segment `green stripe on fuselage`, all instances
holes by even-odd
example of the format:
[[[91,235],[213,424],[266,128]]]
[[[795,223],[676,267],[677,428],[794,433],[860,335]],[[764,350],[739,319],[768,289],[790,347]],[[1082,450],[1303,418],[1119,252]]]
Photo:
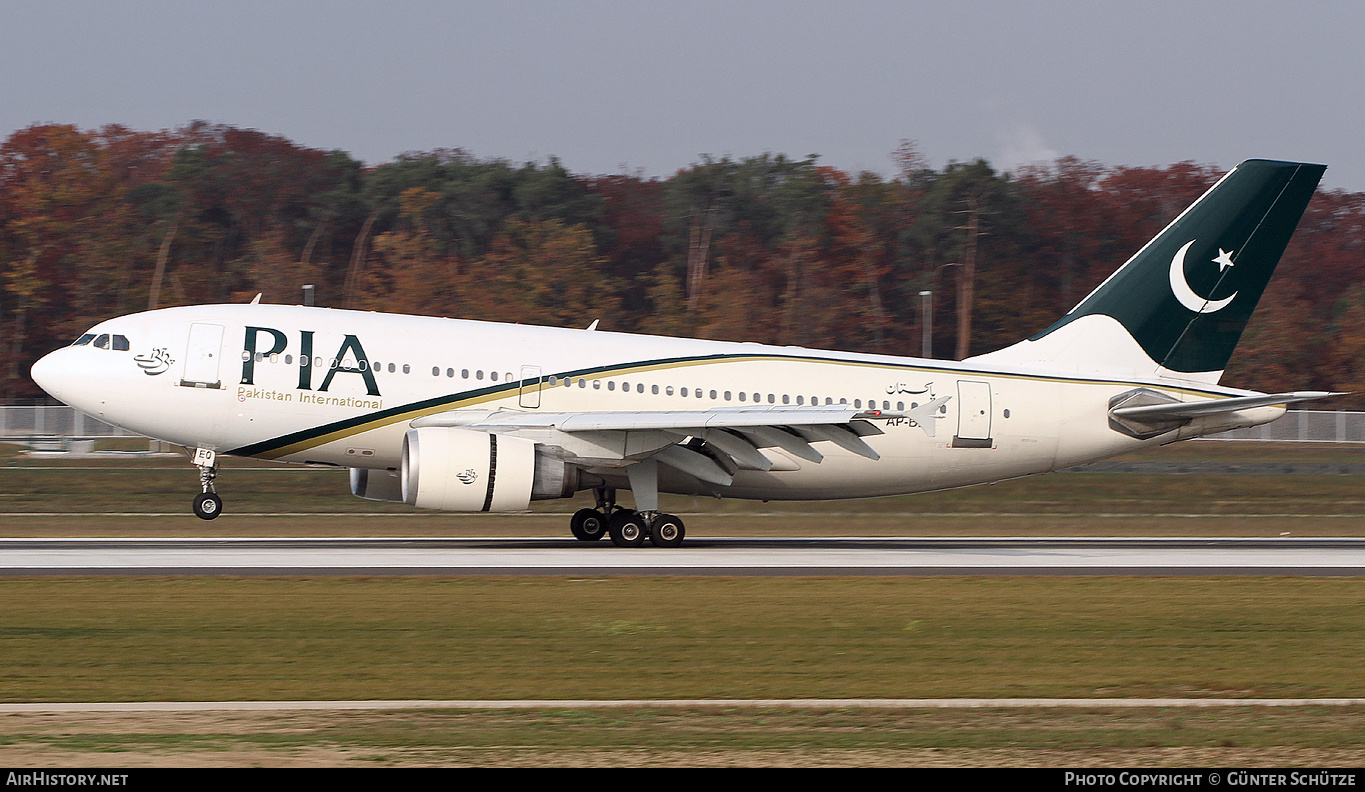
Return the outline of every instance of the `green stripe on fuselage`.
[[[291,433],[223,452],[235,456],[278,459],[368,431],[438,413],[474,407],[504,398],[521,390],[520,380],[500,385],[435,397]],[[1095,378],[1031,375],[933,366],[924,361],[903,364],[796,355],[719,354],[704,356],[644,361],[572,370],[553,375],[560,380],[565,377],[595,379],[717,363],[772,361],[781,362],[806,362],[892,370],[915,371],[942,375],[1088,384],[1111,384],[1127,387],[1150,387],[1154,383],[1117,381]],[[1204,398],[1226,396],[1225,392],[1162,385],[1163,389]]]

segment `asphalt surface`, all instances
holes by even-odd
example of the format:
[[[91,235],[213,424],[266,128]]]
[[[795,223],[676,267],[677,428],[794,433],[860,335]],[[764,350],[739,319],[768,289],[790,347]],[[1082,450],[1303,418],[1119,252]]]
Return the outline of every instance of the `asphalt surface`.
[[[608,540],[586,544],[569,539],[517,538],[320,538],[0,539],[0,575],[114,574],[121,575],[241,574],[354,575],[492,575],[515,574],[588,575],[955,575],[968,574],[1055,575],[1268,575],[1365,576],[1365,538],[771,538],[689,538],[683,548],[615,548]]]

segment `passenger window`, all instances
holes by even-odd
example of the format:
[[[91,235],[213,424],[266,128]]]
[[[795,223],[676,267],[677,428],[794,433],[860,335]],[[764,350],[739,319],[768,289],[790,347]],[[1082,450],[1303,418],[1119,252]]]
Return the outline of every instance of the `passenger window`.
[[[498,381],[498,373],[495,371],[491,371],[489,377],[490,375],[490,380],[495,382]]]
[[[651,386],[651,391],[652,395],[657,395],[659,392],[659,386],[656,384]]]
[[[89,344],[95,337],[95,335],[87,333],[80,336],[77,340],[73,342],[72,346],[83,346]]]
[[[461,377],[464,379],[468,379],[470,375],[469,369],[461,369]]]
[[[613,381],[608,381],[607,386],[608,390],[611,391],[615,390],[615,382]]]
[[[389,373],[394,373],[395,371],[395,364],[393,363],[389,363],[387,369]]]
[[[402,373],[406,374],[410,374],[410,364],[403,364],[402,369]]]
[[[95,339],[94,346],[101,349],[108,349],[109,347],[110,336],[107,334],[101,334]]]

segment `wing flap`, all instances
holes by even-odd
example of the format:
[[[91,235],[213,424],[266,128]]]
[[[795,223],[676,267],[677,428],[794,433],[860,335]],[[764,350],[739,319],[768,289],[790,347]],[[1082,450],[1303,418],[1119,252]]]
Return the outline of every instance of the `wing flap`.
[[[907,419],[933,437],[938,408],[950,398],[944,397],[906,412],[851,408],[847,405],[748,407],[728,407],[711,410],[556,412],[504,410],[456,410],[414,419],[412,427],[459,427],[482,431],[551,435],[539,441],[562,446],[573,456],[609,466],[630,466],[649,458],[708,483],[729,486],[737,469],[769,471],[778,467],[761,449],[776,448],[797,459],[819,464],[825,456],[812,445],[823,441],[868,459],[879,460],[881,455],[863,439],[885,434],[875,420]],[[790,469],[791,462],[784,462],[781,469]]]

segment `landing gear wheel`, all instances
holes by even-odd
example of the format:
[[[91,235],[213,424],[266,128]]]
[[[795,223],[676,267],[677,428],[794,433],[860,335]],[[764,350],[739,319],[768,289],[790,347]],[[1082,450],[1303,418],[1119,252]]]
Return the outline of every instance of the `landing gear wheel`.
[[[600,510],[584,508],[579,510],[572,516],[570,525],[573,536],[580,541],[598,541],[606,534],[608,520]]]
[[[202,520],[212,520],[219,516],[222,510],[222,499],[215,493],[202,493],[193,500],[193,513]]]
[[[681,545],[685,536],[685,527],[682,521],[674,515],[668,514],[658,514],[655,519],[650,534],[650,540],[656,547],[665,548],[675,548]]]
[[[608,531],[614,544],[619,547],[640,547],[644,542],[647,532],[644,520],[637,512],[629,510],[622,510],[612,515],[608,525]]]

